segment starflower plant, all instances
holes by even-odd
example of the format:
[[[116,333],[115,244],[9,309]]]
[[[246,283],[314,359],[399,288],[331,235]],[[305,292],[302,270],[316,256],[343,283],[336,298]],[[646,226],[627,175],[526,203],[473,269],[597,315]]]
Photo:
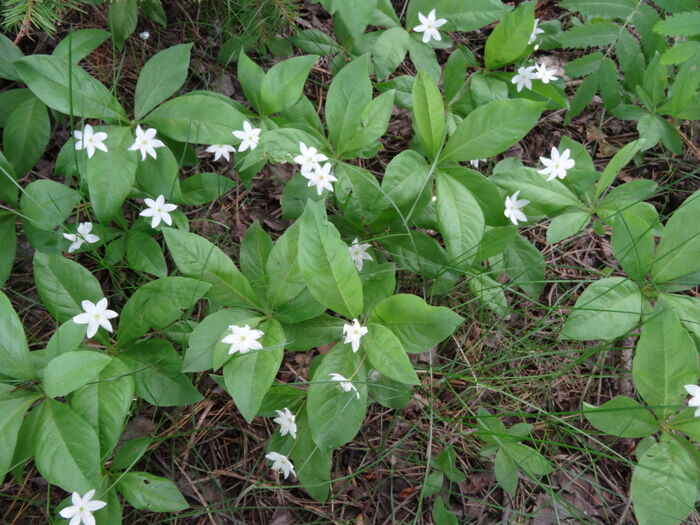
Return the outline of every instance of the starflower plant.
[[[316,186],[317,195],[321,195],[324,189],[333,192],[333,182],[337,181],[337,178],[331,173],[332,166],[329,162],[323,165],[313,169],[303,176],[308,179],[308,187]]]
[[[284,474],[284,478],[287,479],[290,474],[296,478],[296,473],[294,467],[292,463],[287,456],[280,454],[276,452],[267,453],[265,457],[269,460],[273,462],[271,468],[273,471],[280,472]]]
[[[357,352],[360,347],[360,342],[363,336],[367,334],[368,330],[367,326],[362,326],[357,319],[353,319],[351,324],[343,324],[344,344],[351,344],[352,350],[353,352]]]
[[[92,338],[97,332],[100,326],[111,333],[113,330],[109,320],[117,317],[118,313],[107,308],[108,302],[106,298],[102,298],[96,304],[88,300],[82,300],[81,305],[84,312],[74,316],[72,320],[78,324],[87,324],[87,337]]]
[[[80,525],[81,523],[85,525],[96,525],[96,521],[92,513],[105,507],[107,503],[99,500],[93,499],[96,491],[93,489],[86,492],[82,498],[78,492],[73,492],[71,499],[72,505],[66,507],[59,512],[60,516],[66,519],[70,519],[69,525]]]
[[[556,147],[552,147],[551,152],[551,158],[541,157],[540,158],[541,163],[546,167],[537,171],[548,176],[547,181],[553,180],[556,178],[565,179],[568,170],[574,168],[575,164],[575,160],[570,157],[571,152],[569,148],[560,153]]]
[[[234,153],[236,151],[234,147],[230,145],[226,144],[215,144],[207,147],[205,151],[208,153],[213,153],[215,162],[222,158],[223,158],[227,161],[230,161],[230,153]]]
[[[71,241],[71,243],[67,252],[72,253],[79,249],[85,243],[89,243],[89,244],[98,242],[100,239],[98,236],[91,233],[93,225],[89,222],[85,222],[83,223],[79,223],[77,227],[77,231],[75,234],[67,233],[63,233],[63,237]]]
[[[75,149],[79,151],[81,150],[85,150],[88,158],[92,158],[96,150],[99,150],[108,153],[108,149],[104,142],[108,137],[108,134],[104,132],[95,132],[90,124],[85,124],[83,130],[74,130],[75,144]]]
[[[448,21],[442,18],[438,19],[436,17],[436,10],[432,9],[427,16],[423,15],[422,13],[418,13],[418,17],[421,23],[412,29],[416,32],[423,33],[422,40],[424,43],[428,43],[432,39],[439,41],[442,39],[438,29]]]
[[[297,436],[297,430],[296,419],[293,413],[286,407],[281,410],[276,410],[277,417],[272,420],[280,426],[280,435],[284,436],[288,434],[295,440]]]
[[[245,354],[254,350],[259,350],[263,348],[262,344],[258,340],[265,335],[262,330],[253,329],[247,324],[243,326],[233,325],[228,326],[230,333],[223,338],[220,342],[231,345],[228,352],[230,355],[236,353]]]
[[[506,196],[504,214],[515,226],[520,222],[525,222],[528,220],[526,216],[521,210],[531,202],[525,199],[518,199],[520,191],[516,191],[512,196]]]
[[[172,225],[172,220],[170,213],[176,209],[177,205],[166,203],[163,195],[159,195],[155,200],[149,198],[145,198],[144,201],[147,207],[138,214],[141,216],[151,218],[151,227],[155,228],[159,225],[161,221],[168,225]]]
[[[354,264],[358,271],[362,270],[364,260],[372,261],[372,256],[367,252],[372,246],[368,243],[360,243],[356,237],[352,242],[350,246],[348,246],[348,250],[352,259]]]
[[[149,128],[144,131],[138,124],[135,131],[136,135],[134,143],[129,147],[129,151],[134,151],[138,150],[141,154],[141,160],[145,161],[147,155],[155,159],[157,158],[156,148],[164,147],[166,145],[160,140],[155,138],[157,131],[155,128]]]
[[[232,131],[232,133],[237,139],[242,140],[238,147],[238,151],[241,152],[248,150],[255,150],[259,142],[261,130],[260,128],[253,128],[249,121],[243,121],[243,130]]]

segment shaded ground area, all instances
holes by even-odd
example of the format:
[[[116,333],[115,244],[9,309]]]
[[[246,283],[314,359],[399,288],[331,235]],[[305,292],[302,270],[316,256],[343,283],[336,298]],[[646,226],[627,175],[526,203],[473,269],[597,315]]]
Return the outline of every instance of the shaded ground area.
[[[559,341],[559,325],[587,281],[609,266],[613,254],[605,238],[586,230],[574,238],[553,246],[545,245],[546,226],[534,226],[523,232],[546,255],[548,283],[537,303],[511,290],[512,313],[503,319],[481,308],[464,283],[432,303],[452,306],[467,321],[450,341],[429,353],[415,356],[422,382],[406,411],[393,411],[374,404],[358,437],[334,455],[332,501],[322,504],[310,499],[304,491],[286,482],[283,490],[264,463],[264,449],[275,428],[270,419],[256,418],[251,425],[242,420],[229,396],[204,373],[194,379],[205,400],[187,409],[157,409],[139,401],[123,440],[155,434],[159,439],[135,468],[173,478],[194,508],[175,517],[127,510],[123,522],[137,524],[171,522],[193,524],[243,523],[281,525],[304,523],[355,523],[359,524],[430,523],[431,498],[419,502],[429,460],[449,445],[457,451],[457,466],[466,474],[466,481],[442,487],[461,523],[634,523],[627,491],[636,440],[598,437],[578,412],[583,401],[597,404],[632,391],[629,376],[633,338],[618,342],[616,346]],[[159,50],[180,42],[195,42],[189,89],[211,89],[244,101],[235,77],[235,66],[224,67],[215,60],[222,41],[223,2],[172,2],[165,2],[171,23],[166,30],[140,19],[137,31],[150,30],[150,39],[129,38],[123,55],[115,55],[108,42],[84,61],[85,69],[111,87],[116,79],[118,97],[131,101],[136,80],[144,61]],[[248,191],[241,185],[207,207],[186,210],[194,231],[203,235],[234,256],[248,225],[258,220],[271,235],[279,235],[289,223],[281,218],[280,199],[284,183],[294,173],[290,165],[265,168]],[[516,498],[512,498],[495,483],[492,461],[478,454],[483,444],[475,434],[475,413],[482,406],[499,415],[508,426],[525,421],[535,426],[529,444],[539,449],[557,468],[542,484],[521,477]],[[608,117],[600,103],[596,103],[564,129],[562,111],[550,112],[524,141],[501,156],[519,156],[526,165],[535,165],[564,134],[586,145],[600,168],[618,148],[637,137],[633,124]],[[621,182],[641,178],[656,180],[662,190],[652,202],[664,217],[698,187],[697,162],[686,148],[685,156],[670,158],[660,148],[648,151],[643,163],[629,166],[620,177]],[[30,462],[23,480],[6,479],[0,490],[0,520],[4,523],[25,524],[51,522],[50,508],[64,497],[58,490],[49,490]],[[42,347],[54,328],[53,320],[41,306],[33,284],[30,247],[22,244],[7,288],[34,350]],[[380,155],[362,165],[380,176],[388,160],[407,147],[412,131],[409,113],[397,108]],[[67,122],[57,123],[46,157],[22,183],[51,176],[57,152],[69,135]],[[310,362],[317,351],[306,353],[287,352],[278,381],[305,383]],[[332,66],[323,57],[314,68],[306,93],[316,104],[323,101]],[[73,13],[62,29],[107,26],[105,8],[85,5],[85,14]],[[97,272],[105,291],[128,294],[139,278],[118,267],[112,275]],[[316,4],[300,9],[305,25],[329,31],[330,19]],[[20,42],[25,53],[50,51],[54,42],[39,33]],[[402,290],[423,294],[420,284],[408,272],[399,275]],[[540,2],[537,15],[545,19],[560,15],[555,2]],[[462,41],[479,55],[487,29]],[[198,171],[215,171],[237,177],[229,165],[207,165],[208,157]],[[566,63],[572,56],[551,56],[552,63]],[[411,65],[404,64],[396,74],[412,74]],[[266,54],[257,61],[268,65],[276,59]],[[698,130],[686,129],[691,142]],[[90,269],[88,255],[79,261]]]

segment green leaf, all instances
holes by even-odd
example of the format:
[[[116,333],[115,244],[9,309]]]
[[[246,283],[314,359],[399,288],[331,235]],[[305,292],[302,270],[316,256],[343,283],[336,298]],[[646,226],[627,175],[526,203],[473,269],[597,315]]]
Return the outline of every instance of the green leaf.
[[[256,293],[261,295],[266,292],[266,284],[265,265],[273,247],[272,239],[263,229],[258,222],[254,222],[249,227],[241,244],[239,261],[242,272],[250,282]]]
[[[598,407],[585,403],[582,411],[592,426],[607,434],[627,438],[639,438],[651,435],[659,430],[659,425],[648,409],[633,399],[625,396],[617,396]]]
[[[642,398],[662,420],[676,410],[686,396],[684,385],[697,383],[700,368],[694,343],[687,331],[683,328],[677,315],[663,300],[659,300],[656,306],[643,326],[633,361],[632,375],[635,386]]]
[[[133,230],[127,235],[126,248],[126,255],[127,261],[132,270],[149,273],[158,277],[167,277],[167,265],[160,245],[149,235],[141,231]]]
[[[51,230],[65,221],[70,215],[73,209],[80,201],[80,194],[66,185],[55,181],[41,179],[31,183],[24,189],[20,203],[20,208],[23,215],[34,227],[43,230]]]
[[[61,322],[65,321],[82,312],[81,302],[86,299],[95,303],[104,297],[99,282],[88,270],[79,264],[66,258],[56,255],[35,252],[33,263],[35,281],[38,293],[47,310]]]
[[[534,27],[534,11],[536,2],[526,2],[500,19],[499,23],[489,36],[486,42],[484,57],[486,67],[491,70],[500,68],[515,61],[524,53],[528,46],[528,41]],[[514,112],[511,116],[518,115]],[[492,155],[482,155],[482,157]]]
[[[452,334],[463,321],[461,317],[448,308],[430,306],[422,299],[414,295],[402,294],[397,294],[380,302],[369,316],[369,321],[381,324],[392,331],[399,340],[406,351],[410,353],[421,353],[429,350]]]
[[[20,81],[19,75],[13,63],[18,60],[23,58],[24,55],[17,45],[3,34],[0,34],[0,78],[2,78],[13,81]]]
[[[101,29],[82,29],[75,31],[71,31],[53,50],[53,56],[57,57],[66,61],[70,60],[72,63],[76,64],[86,57],[96,49],[109,37],[109,33]]]
[[[516,235],[513,240],[506,248],[504,252],[504,266],[503,270],[508,274],[513,284],[518,286],[529,296],[533,299],[538,299],[544,287],[545,279],[545,261],[541,252],[529,241],[524,237],[520,235]]]
[[[612,339],[624,335],[638,323],[642,308],[642,295],[637,285],[633,282],[622,277],[611,277],[598,280],[590,285],[579,297],[561,332],[561,338],[580,340]]]
[[[138,154],[127,149],[135,142],[130,128],[124,127],[114,127],[107,130],[98,128],[94,131],[108,131],[108,137],[104,143],[110,153],[105,153],[98,150],[91,158],[87,158],[85,162],[90,199],[96,215],[103,222],[107,222],[111,219],[119,217],[122,204],[132,190],[138,163]],[[85,150],[81,150],[77,155],[86,154]]]
[[[37,98],[31,97],[15,107],[8,117],[5,123],[3,137],[3,146],[7,159],[12,165],[16,174],[22,176],[32,169],[41,157],[48,143],[50,132],[50,123],[46,106]]]
[[[50,397],[54,398],[67,395],[97,378],[98,374],[110,363],[111,358],[107,355],[92,351],[72,351],[60,355],[49,361],[44,372],[43,383],[44,392]]]
[[[382,178],[381,187],[387,201],[403,215],[407,215],[413,207],[414,213],[421,210],[431,200],[429,180],[430,174],[430,167],[426,162],[424,157],[413,150],[407,149],[392,158],[386,168]]]
[[[132,369],[136,385],[137,394],[151,404],[159,407],[176,406],[187,406],[202,400],[202,397],[185,374],[181,373],[182,364],[180,356],[170,342],[156,338],[151,338],[132,345],[128,350],[120,354],[120,358]]]
[[[304,351],[336,341],[341,338],[342,331],[342,327],[345,322],[340,318],[326,314],[322,314],[321,316],[297,323],[285,324],[283,326],[287,340],[286,349],[294,351]]]
[[[290,453],[290,457],[295,467],[297,478],[307,492],[316,500],[322,502],[327,499],[330,489],[330,478],[332,462],[332,454],[330,450],[321,448],[313,442],[307,410],[303,409],[301,413],[297,415],[296,420],[298,431],[297,438]]]
[[[289,38],[290,42],[304,52],[322,55],[331,55],[339,52],[343,49],[329,36],[317,29],[306,29],[297,32]]]
[[[560,3],[560,7],[573,11],[578,12],[586,16],[600,18],[612,18],[626,20],[634,11],[636,3],[634,0],[564,0]]]
[[[373,368],[390,378],[398,382],[411,385],[421,384],[405,351],[398,338],[387,328],[374,322],[368,325],[368,333],[362,338],[362,348],[366,353]]]
[[[372,14],[377,4],[377,0],[364,0],[361,2],[352,2],[342,1],[336,2],[337,14],[355,41],[359,39],[367,25]]]
[[[113,43],[118,50],[122,52],[125,39],[129,37],[135,29],[137,24],[138,14],[137,4],[136,0],[112,0],[109,10],[108,17],[108,24],[112,37]]]
[[[680,320],[686,329],[700,339],[700,299],[696,297],[692,297],[684,295],[668,294],[662,294],[663,299],[671,306],[678,316]]]
[[[148,115],[143,122],[155,128],[160,132],[176,141],[199,144],[227,144],[233,142],[232,130],[242,129],[245,117],[230,104],[217,97],[203,94],[193,94],[175,98],[162,104]]]
[[[0,215],[0,245],[4,248],[0,254],[0,288],[2,288],[10,275],[16,255],[17,239],[15,228],[15,216],[11,214],[4,216]]]
[[[621,149],[617,151],[611,160],[610,160],[596,184],[594,198],[598,199],[612,183],[620,170],[630,162],[642,146],[642,141],[638,140],[627,144]]]
[[[440,172],[444,172],[460,183],[469,190],[476,201],[484,216],[485,224],[492,226],[505,226],[510,224],[510,220],[504,216],[504,201],[502,197],[501,192],[497,186],[482,174],[476,170],[459,166],[440,168]]]
[[[371,102],[372,86],[368,73],[368,55],[363,55],[345,66],[334,78],[328,91],[325,107],[325,113],[329,138],[337,152],[347,150],[347,145],[360,127],[364,108]]]
[[[307,409],[309,416],[309,424],[314,442],[323,449],[328,450],[339,447],[353,439],[359,430],[364,420],[367,401],[366,375],[365,370],[360,364],[359,354],[350,351],[342,345],[337,345],[326,354],[314,373],[308,391]],[[331,380],[331,374],[339,374],[346,378],[356,388],[346,392],[341,389],[339,382]]]
[[[176,512],[191,507],[185,500],[177,487],[171,480],[144,472],[128,472],[121,475],[117,483],[117,488],[129,504],[136,509],[154,512]]]
[[[268,284],[267,295],[268,302],[273,309],[281,308],[288,304],[303,291],[306,287],[299,268],[298,257],[299,222],[297,221],[280,236],[270,252],[266,262],[265,269]]]
[[[100,448],[97,434],[90,424],[77,414],[66,404],[47,398],[36,408],[38,424],[35,440],[35,465],[40,474],[50,483],[56,485],[69,492],[76,491],[82,493],[101,486]]]
[[[326,218],[325,203],[308,201],[305,210],[300,219],[298,262],[301,273],[308,288],[317,301],[326,307],[348,318],[357,318],[363,309],[363,299],[361,283],[346,244],[342,241],[336,228]]]
[[[435,7],[438,16],[447,19],[444,30],[449,31],[457,31],[470,32],[481,28],[491,23],[501,19],[510,11],[511,7],[498,0],[470,0],[468,6],[463,3],[462,0],[440,0]],[[428,12],[433,6],[432,0],[428,5],[424,14]]]
[[[684,12],[675,14],[668,17],[663,20],[656,23],[653,27],[653,31],[659,34],[666,36],[686,37],[700,34],[700,12],[696,7],[695,11]]]
[[[217,247],[199,235],[193,234],[170,228],[164,228],[163,233],[172,257],[179,270],[183,275],[206,282],[212,285],[207,294],[207,298],[222,305],[254,307],[258,306],[258,300],[249,282],[239,271],[232,260]]]
[[[335,167],[335,174],[338,180],[334,185],[334,193],[337,205],[343,213],[345,219],[358,224],[370,224],[376,221],[388,204],[382,191],[374,175],[367,170],[355,165],[344,163],[337,163]]]
[[[7,296],[0,291],[0,375],[16,379],[31,380],[36,378],[36,372],[33,366],[21,321],[15,312]]]
[[[407,53],[409,40],[409,34],[402,27],[393,27],[382,32],[376,41],[372,50],[373,60],[377,80],[385,80],[403,61]]]
[[[360,126],[356,134],[344,144],[342,150],[344,158],[352,158],[359,155],[363,150],[373,147],[378,139],[386,132],[393,109],[395,91],[391,90],[383,93],[369,102],[361,112]],[[338,150],[338,154],[341,155],[341,150]]]
[[[700,441],[700,418],[698,418],[694,415],[695,409],[694,407],[689,407],[678,414],[671,418],[671,420],[667,423],[668,428],[682,432],[692,440],[696,442]]]
[[[135,118],[139,120],[149,113],[152,109],[172,95],[184,84],[189,67],[192,44],[180,44],[166,49],[156,54],[147,61],[142,70],[137,82],[135,94]]]
[[[483,212],[467,187],[462,184],[460,180],[452,177],[446,173],[438,172],[436,179],[437,214],[439,228],[446,246],[448,256],[457,266],[464,267],[472,262],[484,233],[485,222]]]
[[[662,289],[669,291],[678,291],[693,287],[700,283],[700,231],[687,225],[694,224],[700,212],[700,192],[699,190],[685,200],[681,206],[675,211],[667,223],[660,242],[656,250],[656,254],[651,269],[651,277],[654,282],[660,284]]]
[[[479,107],[470,113],[459,125],[448,141],[440,157],[440,162],[473,160],[493,156],[506,150],[523,138],[537,123],[543,108],[542,103],[521,99],[494,101]]]
[[[182,316],[182,310],[191,308],[198,300],[204,296],[210,287],[208,283],[184,277],[164,277],[147,283],[139,288],[128,300],[121,311],[120,326],[117,339],[118,345],[122,347],[136,340],[143,335],[150,329],[159,330],[164,328]]]
[[[499,440],[501,445],[500,450],[512,460],[519,470],[520,470],[530,477],[537,479],[551,472],[553,468],[540,452],[530,447],[525,445],[504,440]]]
[[[96,431],[100,442],[100,453],[103,458],[111,454],[121,437],[129,414],[135,391],[135,381],[131,375],[131,371],[119,358],[113,358],[105,368],[100,372],[98,381],[85,386],[73,394],[71,398],[71,408],[91,424]]]
[[[242,416],[250,423],[258,411],[279,370],[284,352],[285,336],[284,331],[278,322],[272,319],[257,327],[265,333],[261,341],[263,349],[233,356],[222,369],[226,386]]]
[[[638,466],[634,469],[630,489],[636,518],[640,525],[675,525],[683,521],[693,511],[696,495],[696,486],[698,478],[697,470],[692,459],[680,443],[665,433],[660,442],[652,445],[641,458]]]
[[[445,504],[443,501],[443,496],[436,498],[432,510],[432,515],[435,525],[458,525],[458,519]]]
[[[308,55],[291,58],[276,64],[264,75],[260,87],[260,97],[263,114],[267,115],[280,112],[296,104],[302,95],[304,86],[312,66],[318,59],[318,55]]]
[[[551,221],[547,230],[546,238],[547,244],[552,244],[557,243],[580,232],[588,223],[591,217],[589,212],[582,210],[571,210],[555,217]]]
[[[643,217],[635,213],[637,206],[630,206],[613,216],[613,228],[611,238],[611,245],[616,257],[627,274],[634,280],[642,281],[649,270],[654,254],[654,244],[653,227]]]
[[[134,160],[139,159],[136,163],[136,181],[139,188],[145,193],[154,196],[163,195],[166,201],[178,203],[182,201],[181,191],[178,176],[180,168],[178,161],[171,150],[168,147],[158,148],[157,158],[153,158],[148,156],[143,160],[139,158],[139,153],[134,151],[130,152]],[[144,219],[144,221],[150,222],[150,220]]]
[[[606,21],[595,21],[577,26],[559,35],[559,40],[564,48],[578,48],[599,47],[606,46],[614,42],[620,32],[620,26],[612,22]]]
[[[5,474],[11,467],[20,428],[25,417],[25,413],[34,402],[39,398],[39,394],[35,394],[23,391],[19,391],[14,393],[6,393],[0,394],[0,412],[3,416],[0,420],[0,482],[4,479]]]
[[[518,470],[516,465],[509,455],[506,454],[503,449],[499,448],[496,454],[494,468],[495,477],[500,486],[510,495],[515,497],[518,481]]]
[[[51,108],[63,113],[78,117],[103,119],[108,120],[127,120],[124,110],[107,88],[76,65],[66,65],[65,61],[57,57],[44,55],[33,55],[21,59],[13,64],[17,68],[22,80],[42,102]]]
[[[428,74],[420,70],[413,85],[412,95],[413,105],[413,126],[418,139],[430,158],[434,159],[440,150],[443,143],[445,131],[445,111],[441,95],[436,83]]]
[[[225,195],[236,186],[236,182],[230,178],[214,173],[198,173],[182,181],[181,185],[182,203],[192,206],[199,206],[213,201]]]
[[[110,467],[111,470],[123,470],[132,468],[135,463],[147,452],[148,448],[153,442],[154,438],[149,436],[145,437],[137,438],[124,442],[116,451],[113,457]]]
[[[504,292],[504,286],[490,277],[486,272],[482,272],[471,277],[468,282],[470,289],[483,305],[489,308],[502,318],[508,314],[508,304]]]

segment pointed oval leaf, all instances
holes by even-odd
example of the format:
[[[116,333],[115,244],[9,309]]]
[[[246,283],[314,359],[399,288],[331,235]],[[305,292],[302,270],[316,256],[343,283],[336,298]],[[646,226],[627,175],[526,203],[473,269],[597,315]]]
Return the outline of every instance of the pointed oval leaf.
[[[159,104],[172,95],[182,86],[186,78],[189,66],[192,43],[173,46],[158,53],[149,59],[144,66],[138,79],[135,94],[135,119],[141,119]]]

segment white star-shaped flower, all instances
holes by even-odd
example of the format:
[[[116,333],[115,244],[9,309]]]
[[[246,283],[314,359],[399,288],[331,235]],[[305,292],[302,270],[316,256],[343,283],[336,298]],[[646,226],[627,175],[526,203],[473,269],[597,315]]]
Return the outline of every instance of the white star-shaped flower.
[[[308,179],[308,187],[316,186],[318,195],[321,195],[324,189],[327,189],[331,193],[333,189],[332,183],[338,180],[331,172],[332,165],[329,163],[325,163],[322,167],[313,170],[307,174],[301,174]]]
[[[264,336],[264,331],[253,329],[248,325],[240,326],[231,324],[228,328],[231,333],[225,336],[220,342],[231,345],[228,354],[230,355],[239,352],[243,354],[247,353],[252,350],[258,350],[263,348],[258,339]]]
[[[420,13],[418,13],[418,17],[421,23],[421,24],[413,28],[414,31],[423,33],[422,40],[425,44],[432,39],[439,41],[442,39],[438,28],[445,24],[448,20],[444,19],[436,19],[436,12],[434,8],[430,12],[427,17]]]
[[[257,147],[260,138],[261,128],[253,128],[249,122],[245,121],[243,124],[243,130],[235,131],[231,132],[234,136],[242,141],[239,146],[238,151],[242,152],[248,149],[253,150]]]
[[[109,332],[113,332],[111,324],[109,320],[117,317],[119,315],[114,311],[107,309],[108,302],[106,298],[102,298],[95,304],[88,300],[83,300],[81,303],[84,312],[76,315],[71,319],[78,324],[87,324],[87,337],[92,338],[97,332],[100,326],[101,326]]]
[[[172,225],[172,219],[169,213],[176,209],[178,205],[166,203],[163,195],[159,195],[155,201],[149,198],[144,198],[144,203],[146,204],[147,208],[139,213],[140,216],[147,217],[151,217],[151,227],[155,228],[160,224],[161,220],[168,225]]]
[[[521,210],[524,206],[528,205],[530,201],[523,199],[518,200],[520,189],[511,196],[506,196],[505,203],[505,208],[504,215],[510,219],[513,224],[517,225],[519,221],[522,222],[527,222],[527,217]]]
[[[555,68],[551,69],[548,69],[546,64],[542,63],[537,64],[535,74],[536,78],[546,84],[557,79],[555,74],[557,70]]]
[[[519,67],[517,73],[512,77],[511,82],[517,86],[517,92],[521,92],[524,86],[528,88],[528,89],[532,89],[532,80],[537,78],[534,72],[535,68],[536,67],[532,66],[527,67]]]
[[[471,166],[475,169],[477,169],[478,168],[480,163],[482,162],[486,162],[489,160],[485,158],[483,159],[475,159],[470,161]]]
[[[351,343],[353,352],[357,352],[360,346],[361,338],[368,332],[368,328],[361,325],[357,319],[353,319],[352,324],[344,324],[343,329],[343,333],[345,337],[344,342],[346,344]]]
[[[302,153],[294,158],[294,162],[295,162],[301,165],[301,174],[306,176],[315,170],[320,168],[320,163],[328,160],[328,158],[325,154],[319,153],[315,147],[308,147],[302,142],[300,142],[300,152]]]
[[[144,41],[149,39],[150,38],[150,34],[149,31],[144,31],[139,33],[139,37]]]
[[[538,35],[544,33],[544,30],[538,27],[539,20],[537,17],[534,21],[534,26],[531,34],[528,41],[528,45],[530,45],[534,43]]]
[[[684,385],[685,389],[690,396],[692,396],[690,400],[688,400],[688,406],[696,408],[694,415],[696,417],[700,417],[700,386],[690,384],[692,385]]]
[[[367,260],[372,261],[372,256],[366,252],[372,246],[368,243],[358,244],[358,240],[356,237],[348,248],[350,254],[355,266],[358,271],[361,271],[363,264],[363,260]]]
[[[574,159],[570,159],[570,150],[566,149],[560,154],[556,147],[552,147],[551,152],[551,159],[544,157],[540,157],[540,161],[546,167],[537,171],[539,173],[548,175],[547,182],[556,178],[564,179],[567,175],[567,171],[575,166],[575,162]]]
[[[79,249],[83,243],[95,243],[101,239],[97,236],[90,233],[92,229],[92,224],[88,222],[83,223],[79,223],[76,234],[63,233],[64,238],[68,239],[71,243],[68,250],[69,254]]]
[[[163,142],[155,138],[157,131],[155,128],[150,128],[144,131],[138,124],[135,131],[136,135],[135,141],[129,149],[129,151],[139,150],[143,161],[145,161],[147,155],[151,156],[154,160],[158,157],[155,148],[164,147],[165,145]]]
[[[105,507],[108,503],[98,500],[93,500],[95,489],[88,491],[82,498],[77,492],[73,492],[71,499],[73,505],[66,507],[59,512],[60,516],[66,519],[70,519],[69,525],[80,525],[80,523],[87,525],[95,525],[96,521],[92,513]]]
[[[280,454],[276,452],[270,452],[265,457],[269,460],[273,462],[271,469],[275,471],[284,473],[284,477],[286,480],[290,473],[296,478],[296,475],[293,464],[288,458],[287,456]]]
[[[107,133],[103,132],[95,132],[90,124],[85,124],[83,131],[78,130],[74,130],[73,134],[76,140],[75,145],[75,149],[79,151],[85,149],[87,153],[87,157],[90,158],[94,155],[96,148],[104,152],[108,152],[107,146],[103,143],[108,137]]]
[[[209,153],[214,153],[214,161],[218,161],[222,156],[226,161],[230,161],[230,153],[234,153],[235,149],[233,146],[224,144],[215,144],[207,147],[205,151]]]
[[[336,373],[329,374],[332,381],[338,382],[341,389],[345,392],[349,392],[354,391],[358,400],[361,397],[357,389],[349,380],[340,374]]]
[[[294,439],[296,439],[297,426],[295,421],[295,417],[288,408],[285,407],[283,410],[276,410],[277,418],[273,419],[274,422],[280,425],[280,435],[284,436],[288,434]]]

